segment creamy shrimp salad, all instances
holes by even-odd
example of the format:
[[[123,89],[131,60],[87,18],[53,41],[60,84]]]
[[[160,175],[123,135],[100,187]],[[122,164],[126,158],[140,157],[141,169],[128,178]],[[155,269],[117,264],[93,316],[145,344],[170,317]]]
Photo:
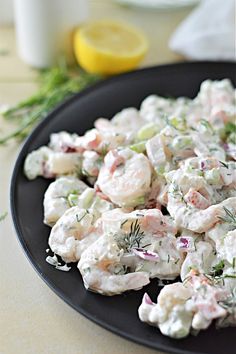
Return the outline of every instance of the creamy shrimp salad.
[[[95,121],[94,128],[86,132],[84,136],[62,132],[52,134],[48,146],[44,146],[30,153],[25,160],[24,171],[29,180],[33,180],[38,176],[53,179],[44,195],[44,223],[50,226],[49,245],[54,255],[46,257],[49,263],[64,271],[69,270],[68,263],[76,262],[86,289],[105,295],[120,294],[128,290],[138,290],[148,284],[152,278],[172,281],[163,287],[155,302],[146,293],[138,310],[140,320],[158,328],[165,335],[176,338],[185,337],[193,330],[205,329],[216,319],[218,326],[236,325],[236,162],[235,91],[228,79],[220,81],[206,81],[202,83],[198,95],[192,100],[187,98],[169,99],[154,95],[145,98],[139,110],[135,108],[127,108],[118,113],[110,120],[101,117]]]

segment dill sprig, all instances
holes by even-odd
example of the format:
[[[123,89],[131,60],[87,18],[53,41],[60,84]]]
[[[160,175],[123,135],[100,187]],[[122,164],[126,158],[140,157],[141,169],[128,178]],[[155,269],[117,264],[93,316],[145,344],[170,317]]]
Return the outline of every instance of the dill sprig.
[[[0,215],[0,222],[4,220],[8,214],[8,212],[4,212],[4,213]]]
[[[186,205],[186,207],[190,207],[189,206],[185,200],[184,197],[184,195],[181,189],[177,184],[173,182],[172,185],[172,190],[170,190],[170,192],[175,199],[178,199]]]
[[[119,234],[114,235],[116,241],[119,248],[124,250],[124,252],[130,252],[132,248],[140,248],[141,241],[143,238],[145,234],[142,230],[141,232],[140,224],[137,218],[135,221],[131,223],[129,232],[124,235],[117,235]],[[124,222],[122,226],[126,223]]]
[[[211,124],[205,119],[201,119],[200,124],[205,127],[205,128],[213,133],[214,133],[214,130]]]
[[[87,214],[89,214],[89,212],[87,209],[84,214],[85,215],[81,215],[83,216],[79,218],[78,214],[76,214],[76,219],[78,223],[82,221]]]
[[[72,95],[80,91],[86,87],[97,81],[99,77],[85,72],[77,66],[67,67],[65,60],[61,60],[58,66],[48,69],[39,71],[39,82],[40,86],[38,92],[32,96],[3,112],[3,117],[8,120],[14,121],[17,125],[17,128],[10,134],[4,137],[0,138],[0,144],[4,144],[10,140],[15,139],[21,140],[27,136],[35,125],[37,123],[41,120],[60,103]]]
[[[225,212],[225,216],[221,217],[219,217],[220,220],[227,223],[232,224],[236,227],[236,215],[231,212],[228,208],[224,206],[223,208]]]
[[[213,277],[218,277],[222,275],[224,268],[225,264],[224,260],[221,260],[220,262],[213,266],[211,271],[210,271],[209,275]]]
[[[228,169],[229,169],[229,168],[228,164],[222,161],[219,161],[222,166]]]

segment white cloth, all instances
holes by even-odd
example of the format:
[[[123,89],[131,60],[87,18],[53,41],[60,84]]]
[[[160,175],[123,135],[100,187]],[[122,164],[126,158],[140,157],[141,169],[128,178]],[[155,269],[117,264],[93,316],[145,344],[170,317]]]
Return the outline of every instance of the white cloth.
[[[169,45],[172,50],[192,59],[201,60],[236,60],[235,47],[235,8],[236,0],[203,0],[201,4],[182,22],[170,39]]]

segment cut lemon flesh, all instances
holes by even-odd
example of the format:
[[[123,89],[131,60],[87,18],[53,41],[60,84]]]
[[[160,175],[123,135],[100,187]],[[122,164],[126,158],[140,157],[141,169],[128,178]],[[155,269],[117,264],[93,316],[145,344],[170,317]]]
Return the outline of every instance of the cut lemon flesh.
[[[144,35],[135,28],[119,22],[113,21],[100,21],[86,25],[76,30],[74,40],[74,50],[78,62],[82,68],[89,72],[94,73],[109,75],[131,70],[137,67],[147,51],[148,47],[147,41]]]

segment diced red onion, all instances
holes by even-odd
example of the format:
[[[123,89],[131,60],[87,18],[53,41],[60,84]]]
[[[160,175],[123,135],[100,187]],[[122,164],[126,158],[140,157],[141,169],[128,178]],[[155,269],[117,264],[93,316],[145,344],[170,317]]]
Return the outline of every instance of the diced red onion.
[[[187,236],[185,237],[179,237],[177,240],[177,249],[180,250],[193,250],[193,241],[192,237],[187,237]]]
[[[71,146],[63,144],[61,147],[62,152],[67,153],[72,153],[77,152],[76,147]]]
[[[205,162],[206,161],[201,161],[200,164],[201,169],[204,170],[205,170],[207,166]]]
[[[149,305],[153,305],[153,303],[151,299],[147,293],[145,293],[143,297],[143,301],[144,303]]]
[[[229,145],[226,143],[224,143],[223,146],[225,151],[228,151],[229,149]]]
[[[133,248],[132,250],[134,254],[143,259],[146,260],[154,262],[157,262],[159,259],[159,255],[157,253],[147,250],[146,250],[143,248]]]

